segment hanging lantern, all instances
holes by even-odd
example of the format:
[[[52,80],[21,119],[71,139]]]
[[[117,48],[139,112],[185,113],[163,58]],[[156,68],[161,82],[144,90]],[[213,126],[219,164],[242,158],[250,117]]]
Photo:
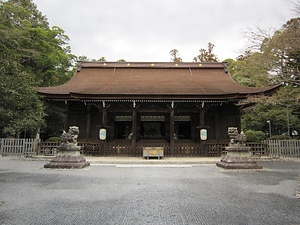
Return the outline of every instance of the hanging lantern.
[[[200,129],[200,138],[202,141],[207,140],[207,129]]]
[[[99,137],[101,141],[102,139],[102,141],[106,140],[106,129],[103,128],[99,130]]]

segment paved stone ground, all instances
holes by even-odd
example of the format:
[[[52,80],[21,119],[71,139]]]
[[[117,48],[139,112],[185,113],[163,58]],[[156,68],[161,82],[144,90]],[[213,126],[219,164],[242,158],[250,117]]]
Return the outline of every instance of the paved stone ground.
[[[185,164],[159,165],[92,165],[91,167],[79,170],[63,170],[43,169],[44,161],[32,161],[12,160],[8,158],[0,157],[0,224],[53,224],[57,225],[62,224],[156,224],[240,224],[300,224],[300,199],[295,196],[299,190],[299,180],[300,162],[260,162],[265,168],[261,171],[225,171],[212,164],[194,165]]]

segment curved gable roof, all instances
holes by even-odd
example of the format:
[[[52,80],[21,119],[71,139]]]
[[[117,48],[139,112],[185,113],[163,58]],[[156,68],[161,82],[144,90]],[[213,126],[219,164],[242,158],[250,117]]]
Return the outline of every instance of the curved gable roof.
[[[242,86],[234,81],[229,74],[226,67],[223,63],[134,63],[82,62],[71,80],[64,84],[59,86],[38,88],[38,92],[48,98],[77,98],[82,99],[125,98],[140,98],[147,97],[148,99],[155,98],[167,98],[178,99],[182,98],[203,99],[218,99],[243,98],[250,94],[272,93],[278,86],[262,88],[254,88]]]

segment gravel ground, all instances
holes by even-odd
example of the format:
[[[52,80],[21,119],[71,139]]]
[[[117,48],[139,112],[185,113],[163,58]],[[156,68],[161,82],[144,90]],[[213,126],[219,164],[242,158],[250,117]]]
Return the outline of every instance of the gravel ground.
[[[240,224],[300,224],[300,200],[297,196],[300,189],[299,184],[300,162],[259,162],[264,166],[264,170],[237,170],[229,171],[218,168],[214,164],[194,165],[185,164],[159,165],[105,165],[95,164],[87,168],[79,170],[65,170],[43,169],[44,161],[23,161],[0,157],[0,224],[52,224],[56,225],[63,224],[156,224]]]

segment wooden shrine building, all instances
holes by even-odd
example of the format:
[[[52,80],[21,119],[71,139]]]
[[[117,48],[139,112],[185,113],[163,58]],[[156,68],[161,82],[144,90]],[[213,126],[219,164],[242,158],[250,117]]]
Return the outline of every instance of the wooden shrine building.
[[[203,155],[202,143],[215,143],[228,142],[227,129],[230,125],[236,127],[240,130],[240,110],[237,103],[251,95],[270,95],[279,87],[254,88],[242,86],[234,81],[228,72],[226,65],[222,63],[155,63],[81,62],[72,79],[61,86],[39,88],[38,92],[45,100],[53,101],[66,107],[67,118],[66,127],[75,125],[80,127],[79,141],[97,144],[102,148],[103,155],[117,155],[140,156],[142,147],[149,146],[165,147],[165,156],[182,156],[186,155],[197,156]],[[205,142],[201,141],[199,132],[201,128],[207,128],[207,138]],[[100,128],[106,128],[106,141],[99,141],[99,132]],[[183,146],[190,146],[184,150],[195,154],[186,154],[182,152]]]

